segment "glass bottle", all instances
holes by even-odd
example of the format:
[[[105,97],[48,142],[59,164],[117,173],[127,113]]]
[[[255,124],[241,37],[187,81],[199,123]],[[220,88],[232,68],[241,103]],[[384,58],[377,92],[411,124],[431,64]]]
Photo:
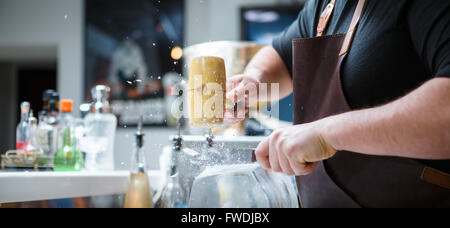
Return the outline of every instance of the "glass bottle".
[[[37,145],[36,140],[37,123],[37,119],[34,117],[33,112],[34,111],[30,110],[29,119],[28,117],[28,122],[29,130],[28,128],[29,133],[27,143],[24,145],[23,150],[27,155],[33,155],[31,156],[41,155],[42,153],[42,149]]]
[[[38,114],[39,121],[41,121],[41,119],[45,119],[45,117],[46,117],[50,107],[49,102],[51,98],[51,96],[57,91],[51,90],[48,90],[44,91],[42,100],[43,102],[43,109]]]
[[[16,132],[16,150],[19,150],[23,152],[23,150],[24,146],[28,143],[29,139],[29,125],[28,120],[30,109],[30,103],[28,102],[22,102],[21,105],[21,119],[17,127]]]
[[[50,125],[56,127],[58,126],[59,114],[60,114],[59,111],[60,107],[59,106],[59,94],[56,92],[54,92],[51,96],[50,100],[49,101],[49,111],[46,116],[46,123]]]
[[[171,152],[170,171],[167,182],[162,191],[160,197],[157,201],[157,208],[187,208],[188,200],[188,193],[183,187],[183,183],[181,182],[179,172],[176,165],[179,165],[179,157],[182,146],[183,140],[181,136],[181,122],[182,121],[178,120],[178,135],[172,139],[173,143],[172,151]]]
[[[44,102],[44,108],[39,114],[39,123],[36,132],[36,142],[38,146],[42,149],[44,155],[49,157],[53,157],[57,149],[57,122],[56,120],[59,113],[58,108],[59,96],[54,90],[48,90],[44,92],[43,100]]]
[[[145,134],[143,132],[143,121],[141,116],[141,118],[136,136],[136,144],[132,155],[131,162],[131,172],[127,190],[124,203],[124,208],[152,208],[152,198],[150,188],[149,180],[146,169],[146,165],[144,151],[143,146],[144,142],[143,139]]]
[[[73,118],[71,114],[72,110],[72,100],[61,100],[61,113],[60,115],[58,132],[60,137],[58,145],[58,149],[54,157],[54,171],[81,171],[83,167],[83,160],[82,155],[76,147],[75,142],[73,122]]]
[[[108,171],[114,170],[114,142],[117,123],[117,117],[109,112],[111,112],[108,100],[110,92],[110,88],[102,85],[98,85],[91,91],[94,102],[92,106],[92,113],[87,114],[84,120],[85,124],[85,135],[82,140],[82,150],[86,152],[86,162],[85,166],[86,170],[95,171],[95,170]]]

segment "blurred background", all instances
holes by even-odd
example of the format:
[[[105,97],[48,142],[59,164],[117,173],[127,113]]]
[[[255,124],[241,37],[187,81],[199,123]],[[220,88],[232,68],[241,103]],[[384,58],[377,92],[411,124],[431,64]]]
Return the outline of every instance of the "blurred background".
[[[74,99],[74,116],[81,117],[81,113],[78,108],[82,104],[92,102],[90,91],[96,84],[106,84],[112,88],[111,103],[114,113],[119,119],[115,143],[115,169],[120,170],[128,170],[131,151],[133,147],[135,128],[140,113],[145,114],[146,151],[149,169],[159,169],[158,157],[163,147],[170,144],[169,137],[177,132],[167,110],[167,100],[174,96],[170,77],[185,77],[186,64],[183,55],[186,48],[194,45],[216,41],[252,41],[262,45],[268,45],[275,36],[286,28],[294,20],[304,4],[302,0],[126,0],[0,0],[0,103],[2,107],[0,113],[0,128],[2,132],[0,139],[0,154],[15,147],[15,130],[20,118],[20,102],[25,100],[31,102],[31,108],[37,112],[42,109],[42,93],[48,89],[58,90],[61,98]],[[292,96],[280,102],[280,121],[292,122]]]

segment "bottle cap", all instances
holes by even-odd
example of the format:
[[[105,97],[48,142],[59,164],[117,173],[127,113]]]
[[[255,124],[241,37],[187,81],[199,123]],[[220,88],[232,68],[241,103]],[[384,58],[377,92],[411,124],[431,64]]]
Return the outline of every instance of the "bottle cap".
[[[43,99],[44,103],[45,101],[49,101],[53,96],[56,92],[57,91],[51,90],[46,90],[47,91],[44,91],[43,95]]]
[[[103,85],[97,85],[91,90],[91,94],[94,101],[93,105],[92,106],[92,112],[97,113],[110,113],[111,111],[109,105],[108,99],[111,91],[110,87]]]
[[[30,110],[29,115],[28,121],[31,127],[32,125],[33,127],[37,125],[37,119],[34,117],[33,110]]]
[[[29,113],[30,109],[30,103],[25,101],[26,102],[22,102],[21,105],[21,109],[22,113]]]
[[[60,101],[61,111],[62,112],[68,113],[73,111],[72,110],[73,101],[69,99],[64,99]]]
[[[106,100],[109,98],[110,92],[111,91],[110,87],[103,85],[96,85],[91,91],[92,98],[95,100]]]
[[[140,118],[138,125],[138,129],[136,133],[136,144],[138,148],[142,148],[144,143],[144,139],[143,139],[145,135],[143,129],[143,115],[141,115]]]

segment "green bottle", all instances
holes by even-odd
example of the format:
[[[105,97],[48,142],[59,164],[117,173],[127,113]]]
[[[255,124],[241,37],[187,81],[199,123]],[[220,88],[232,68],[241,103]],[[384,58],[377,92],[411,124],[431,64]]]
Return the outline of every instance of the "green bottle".
[[[72,100],[61,100],[60,104],[61,108],[60,124],[60,132],[61,136],[59,146],[57,151],[54,157],[54,171],[81,171],[83,167],[83,160],[81,152],[76,148],[75,141],[73,124],[73,117],[71,116],[72,108]]]

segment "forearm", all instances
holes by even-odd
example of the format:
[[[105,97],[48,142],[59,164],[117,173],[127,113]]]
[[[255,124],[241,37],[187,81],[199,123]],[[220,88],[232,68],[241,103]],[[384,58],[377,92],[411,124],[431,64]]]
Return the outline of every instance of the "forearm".
[[[384,106],[365,110],[350,112],[325,119],[317,122],[324,125],[321,134],[330,145],[337,150],[341,150],[352,151],[370,155],[393,156],[421,159],[450,159],[450,79],[444,78],[431,80],[415,91],[408,95],[394,102]]]
[[[291,77],[283,61],[279,55],[276,51],[272,46],[267,46],[257,53],[250,63],[247,66],[244,74],[248,75],[255,78],[259,82],[268,84],[268,98],[271,98],[270,83],[279,83],[279,95],[280,99],[286,97],[291,94],[293,90]]]

